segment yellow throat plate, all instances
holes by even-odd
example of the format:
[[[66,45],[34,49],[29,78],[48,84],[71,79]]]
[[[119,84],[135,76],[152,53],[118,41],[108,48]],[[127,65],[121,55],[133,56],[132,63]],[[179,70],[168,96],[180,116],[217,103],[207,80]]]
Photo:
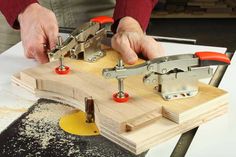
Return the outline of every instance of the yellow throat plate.
[[[79,110],[75,110],[75,112],[62,116],[59,122],[59,126],[65,131],[71,134],[82,136],[92,136],[99,135],[99,131],[95,123],[87,123],[86,120],[86,114],[83,112]]]

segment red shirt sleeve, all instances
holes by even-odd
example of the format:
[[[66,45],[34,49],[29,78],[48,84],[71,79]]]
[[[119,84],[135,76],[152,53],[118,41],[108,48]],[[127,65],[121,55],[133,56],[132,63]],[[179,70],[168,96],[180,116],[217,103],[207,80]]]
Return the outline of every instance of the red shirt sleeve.
[[[36,0],[0,0],[0,9],[2,13],[5,17],[7,21],[13,28],[18,29],[20,28],[19,23],[17,19],[19,14],[29,5],[33,3],[38,3],[38,1]]]
[[[158,0],[116,0],[116,4],[113,17],[115,21],[114,25],[112,27],[113,32],[115,32],[116,29],[119,21],[122,17],[128,16],[132,17],[137,20],[144,31],[146,31],[148,24],[150,19],[151,13],[154,7]]]

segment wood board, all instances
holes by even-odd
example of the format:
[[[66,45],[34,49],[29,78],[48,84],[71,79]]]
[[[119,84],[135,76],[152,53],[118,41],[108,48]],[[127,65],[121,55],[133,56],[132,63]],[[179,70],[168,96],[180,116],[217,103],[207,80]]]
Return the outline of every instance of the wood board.
[[[92,96],[95,100],[95,107],[96,123],[100,129],[101,134],[118,144],[136,154],[138,154],[148,149],[154,145],[193,128],[210,119],[218,116],[226,112],[228,100],[228,96],[227,92],[205,84],[199,83],[200,89],[199,93],[196,97],[169,101],[164,101],[161,96],[153,92],[153,86],[145,86],[142,82],[142,76],[133,76],[125,79],[125,90],[132,96],[128,103],[121,104],[117,103],[112,100],[112,94],[117,91],[117,82],[115,79],[111,80],[104,79],[101,74],[103,68],[114,67],[119,56],[117,53],[111,50],[107,50],[107,55],[95,63],[89,63],[82,61],[67,59],[65,61],[66,65],[70,66],[72,70],[68,75],[63,76],[55,74],[54,69],[57,65],[56,62],[40,65],[34,68],[25,70],[13,76],[12,79],[13,83],[17,84],[33,92],[40,97],[48,98],[68,103],[84,111],[84,97]],[[132,126],[131,131],[126,133],[127,125]],[[138,63],[144,62],[140,59]]]

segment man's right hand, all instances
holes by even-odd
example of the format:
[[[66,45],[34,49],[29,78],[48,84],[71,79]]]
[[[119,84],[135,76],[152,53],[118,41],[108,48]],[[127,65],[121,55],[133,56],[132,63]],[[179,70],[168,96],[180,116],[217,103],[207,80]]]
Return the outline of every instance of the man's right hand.
[[[21,38],[23,44],[25,55],[28,58],[32,58],[36,59],[39,63],[44,63],[48,62],[48,58],[46,53],[50,48],[50,50],[54,48],[55,48],[57,42],[58,30],[58,26],[56,18],[54,13],[51,11],[41,6],[37,3],[32,3],[34,4],[29,5],[23,12],[19,14],[18,19],[20,24]]]

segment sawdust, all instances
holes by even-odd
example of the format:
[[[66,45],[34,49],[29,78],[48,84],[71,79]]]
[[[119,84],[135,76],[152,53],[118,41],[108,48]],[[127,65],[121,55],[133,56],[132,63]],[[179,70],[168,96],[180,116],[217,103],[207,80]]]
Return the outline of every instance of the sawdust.
[[[59,132],[58,123],[61,117],[66,114],[67,114],[75,109],[74,108],[69,106],[61,105],[63,104],[48,103],[48,104],[41,106],[37,108],[23,120],[23,126],[18,130],[20,130],[19,134],[23,136],[27,136],[29,138],[38,139],[39,143],[42,147],[44,150],[49,144],[51,139],[54,139],[57,132]]]
[[[46,149],[49,144],[50,144],[50,140],[57,138],[55,137],[59,131],[58,123],[60,119],[63,115],[67,114],[74,110],[74,108],[72,107],[63,105],[58,103],[59,104],[53,103],[49,103],[38,107],[34,109],[33,113],[29,114],[23,121],[23,124],[21,128],[19,128],[19,135],[28,137],[29,138],[37,139],[42,148],[42,149]]]
[[[105,156],[114,157],[118,156],[121,157],[131,157],[136,156],[131,153],[101,136],[93,136],[89,137],[77,136],[69,134],[63,131],[59,126],[59,121],[62,116],[71,112],[75,110],[73,107],[52,101],[44,99],[42,99],[32,107],[28,113],[24,115],[16,122],[6,131],[0,137],[0,141],[4,141],[4,144],[0,145],[0,156],[21,157],[25,156],[29,157],[34,156],[68,156],[77,157],[81,156],[86,157],[107,157]]]

